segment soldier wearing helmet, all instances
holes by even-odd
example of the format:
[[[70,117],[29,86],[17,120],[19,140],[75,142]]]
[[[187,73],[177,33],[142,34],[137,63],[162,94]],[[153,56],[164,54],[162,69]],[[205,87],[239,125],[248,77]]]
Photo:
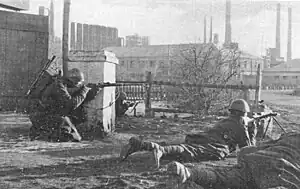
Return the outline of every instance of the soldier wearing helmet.
[[[254,128],[250,133],[247,125],[249,118],[247,118],[247,114],[250,110],[248,103],[242,99],[238,99],[233,101],[229,109],[230,114],[228,118],[223,119],[207,131],[196,134],[191,134],[187,135],[183,144],[167,145],[162,146],[156,143],[143,141],[141,138],[135,137],[130,138],[128,144],[121,149],[120,157],[124,160],[131,154],[138,151],[152,151],[156,162],[156,166],[159,167],[161,158],[171,155],[176,160],[191,162],[192,161],[199,161],[220,160],[226,158],[231,152],[235,151],[237,145],[241,148],[245,146],[249,146],[254,145],[254,140],[251,140],[251,137],[255,137],[256,132]]]
[[[41,139],[42,140],[61,142],[72,141],[81,141],[81,137],[77,130],[75,126],[83,122],[84,121],[83,114],[83,109],[82,104],[93,99],[98,93],[99,89],[92,89],[84,84],[84,75],[78,68],[72,68],[67,74],[67,76],[59,77],[55,78],[48,86],[46,86],[42,93],[39,105],[36,109],[36,111],[30,114],[30,119],[32,123],[32,126],[30,130],[30,136],[31,140]]]

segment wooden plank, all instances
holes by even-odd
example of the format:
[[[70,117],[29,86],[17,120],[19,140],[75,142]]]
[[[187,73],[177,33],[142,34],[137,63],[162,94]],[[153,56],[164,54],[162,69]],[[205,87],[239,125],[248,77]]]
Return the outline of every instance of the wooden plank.
[[[88,50],[89,36],[89,32],[88,34],[89,29],[89,25],[87,24],[83,24],[83,50],[86,51]]]
[[[70,50],[76,50],[76,37],[75,28],[75,24],[73,21],[71,24],[70,35],[71,33],[70,44]]]
[[[76,46],[76,50],[82,50],[83,47],[82,46],[83,37],[82,33],[83,35],[83,30],[82,25],[81,23],[77,23],[77,33]]]
[[[46,16],[28,14],[11,12],[5,11],[0,11],[0,28],[3,29],[7,29],[20,30],[29,31],[48,32],[48,17]]]

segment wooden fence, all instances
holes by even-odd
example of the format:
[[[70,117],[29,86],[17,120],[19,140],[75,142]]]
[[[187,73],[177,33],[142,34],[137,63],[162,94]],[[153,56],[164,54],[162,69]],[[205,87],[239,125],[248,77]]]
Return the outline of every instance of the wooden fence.
[[[181,96],[180,92],[175,92],[171,90],[166,90],[167,87],[180,87],[184,86],[205,88],[212,89],[238,90],[243,92],[242,98],[249,102],[254,102],[256,106],[260,100],[261,88],[261,83],[262,75],[260,65],[258,66],[256,84],[255,86],[251,85],[229,85],[207,84],[201,84],[181,83],[161,81],[153,81],[151,72],[147,73],[146,81],[117,81],[118,90],[127,93],[128,100],[135,101],[143,100],[145,104],[145,112],[147,117],[153,114],[153,112],[174,112],[174,110],[170,110],[161,108],[151,108],[151,101],[165,101],[175,99]],[[177,113],[181,111],[176,110]]]

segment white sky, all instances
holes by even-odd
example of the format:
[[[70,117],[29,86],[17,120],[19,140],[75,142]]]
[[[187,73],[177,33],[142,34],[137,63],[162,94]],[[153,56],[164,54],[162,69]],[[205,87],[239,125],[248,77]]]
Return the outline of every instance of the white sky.
[[[184,43],[203,41],[203,19],[204,15],[213,16],[213,33],[218,33],[220,41],[223,42],[225,30],[225,0],[71,0],[71,10],[70,21],[92,24],[104,25],[118,28],[119,32],[119,37],[136,33],[149,36],[151,44]],[[239,0],[232,0],[232,21],[232,37],[233,41],[238,42],[243,50],[256,55],[261,55],[265,53],[264,49],[267,47],[275,47],[276,7],[277,1]],[[291,2],[281,0],[281,55],[286,57],[287,41],[287,6],[293,7],[292,14],[293,23],[292,28],[292,58],[300,58],[300,0]],[[62,30],[62,22],[63,0],[54,0],[55,8],[55,31],[57,36],[61,36]],[[49,7],[50,0],[31,0],[30,7],[30,12],[38,14],[38,6],[44,6]],[[207,28],[207,38],[209,32]],[[207,24],[210,24],[208,19]]]

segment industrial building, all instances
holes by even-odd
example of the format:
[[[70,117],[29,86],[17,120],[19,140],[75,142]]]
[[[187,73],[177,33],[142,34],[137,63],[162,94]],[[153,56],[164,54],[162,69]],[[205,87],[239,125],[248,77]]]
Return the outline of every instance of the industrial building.
[[[120,62],[119,66],[117,68],[117,80],[143,80],[144,78],[145,71],[151,71],[157,79],[170,79],[174,78],[169,70],[172,69],[172,54],[180,54],[180,50],[188,48],[191,44],[178,44],[160,45],[149,45],[143,44],[143,37],[136,35],[126,37],[125,47],[111,47],[106,49],[115,53]],[[238,61],[240,65],[237,78],[242,79],[246,76],[255,76],[257,72],[257,66],[264,63],[264,59],[261,57],[255,56],[243,51],[238,48],[238,43],[232,42],[231,37],[231,25],[230,21],[231,17],[230,8],[230,1],[226,0],[225,41],[222,48],[229,49],[235,48],[241,53]],[[206,31],[206,18],[204,18],[204,40],[202,44],[192,44],[195,45],[207,46],[212,45],[217,48],[219,41],[218,33],[213,34],[212,26],[213,22],[212,17],[210,17],[210,24],[209,39],[207,43],[206,38],[207,40]]]
[[[137,34],[133,34],[135,35],[130,35],[125,37],[125,46],[127,47],[142,46],[146,46],[150,45],[149,37],[147,36],[141,36]]]

